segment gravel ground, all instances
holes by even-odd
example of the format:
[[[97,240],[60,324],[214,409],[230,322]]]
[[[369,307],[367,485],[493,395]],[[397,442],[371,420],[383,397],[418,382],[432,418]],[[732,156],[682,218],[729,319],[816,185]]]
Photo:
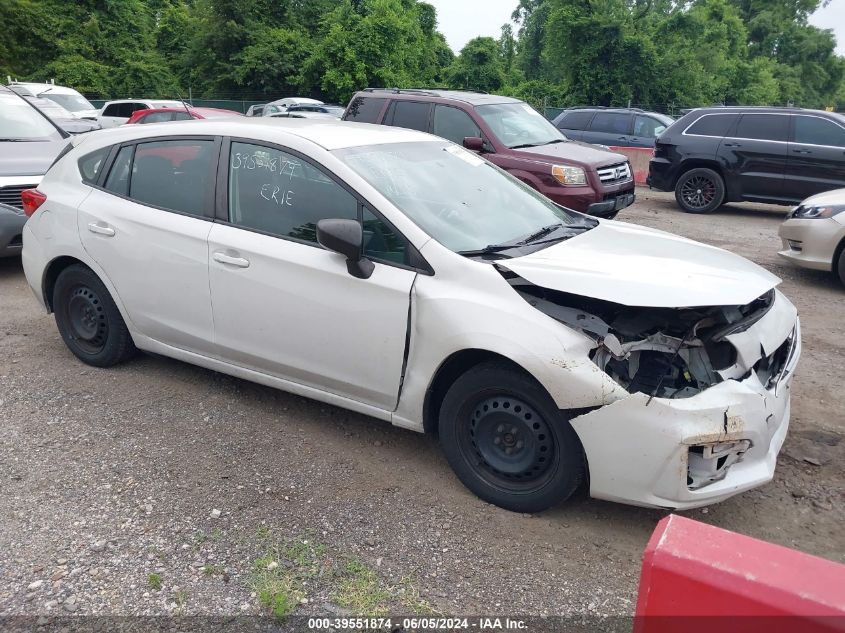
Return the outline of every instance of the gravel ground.
[[[63,346],[52,317],[40,312],[25,282],[19,259],[0,260],[0,555],[0,615],[254,614],[281,607],[302,614],[369,612],[467,614],[629,614],[633,612],[642,550],[662,513],[591,500],[583,494],[566,505],[538,515],[516,515],[478,501],[457,482],[432,438],[393,428],[369,418],[161,357],[143,355],[121,367],[101,371],[80,364]],[[773,483],[718,505],[688,513],[692,518],[845,563],[843,484],[845,416],[845,327],[841,314],[845,291],[828,275],[792,269],[777,260],[777,232],[784,208],[737,205],[710,216],[689,216],[676,210],[670,196],[640,190],[638,202],[618,219],[664,229],[733,250],[765,266],[785,280],[781,287],[801,312],[805,348],[794,387],[793,424]]]

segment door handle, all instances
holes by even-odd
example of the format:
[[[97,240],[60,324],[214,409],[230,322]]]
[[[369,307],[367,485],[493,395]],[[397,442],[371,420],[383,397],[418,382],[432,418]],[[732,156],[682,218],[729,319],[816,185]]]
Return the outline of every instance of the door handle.
[[[629,139],[625,136],[621,136],[616,139],[622,141],[627,140]]]
[[[113,237],[115,234],[115,230],[107,225],[94,222],[88,224],[88,228],[90,232],[108,237]]]
[[[737,143],[724,143],[723,146],[726,147],[741,147],[741,144]]]
[[[226,253],[220,252],[215,252],[213,255],[214,260],[223,264],[241,268],[248,268],[250,265],[250,261],[244,258],[227,255]]]
[[[793,153],[809,155],[809,154],[813,154],[811,150],[807,150],[793,149]]]

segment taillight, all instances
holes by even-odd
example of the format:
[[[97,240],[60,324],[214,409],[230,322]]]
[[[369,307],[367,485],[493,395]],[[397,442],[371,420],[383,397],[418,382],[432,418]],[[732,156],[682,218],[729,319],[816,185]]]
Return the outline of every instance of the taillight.
[[[36,189],[28,189],[22,191],[21,196],[23,209],[24,213],[27,217],[31,217],[43,203],[47,201],[47,196]]]

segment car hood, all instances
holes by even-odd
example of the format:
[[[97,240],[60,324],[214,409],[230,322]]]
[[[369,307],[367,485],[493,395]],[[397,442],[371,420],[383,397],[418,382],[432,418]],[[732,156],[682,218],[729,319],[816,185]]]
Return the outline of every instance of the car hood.
[[[33,175],[43,175],[53,162],[56,157],[68,142],[64,139],[49,141],[0,142],[0,176]]]
[[[96,119],[100,113],[100,110],[96,109],[91,109],[89,110],[83,110],[72,112],[73,116],[78,119]]]
[[[529,282],[541,287],[631,306],[675,308],[748,304],[780,283],[780,279],[754,263],[730,252],[657,230],[613,221],[601,221],[597,227],[571,239],[522,257],[498,261],[499,266],[510,270]]]
[[[511,150],[517,154],[537,161],[552,162],[564,161],[586,167],[599,168],[627,161],[625,155],[607,151],[591,145],[574,141],[561,142],[537,147],[522,148]]]
[[[801,202],[801,206],[807,207],[831,204],[831,205],[838,204],[838,205],[845,204],[845,188],[841,188],[820,193],[810,197]]]

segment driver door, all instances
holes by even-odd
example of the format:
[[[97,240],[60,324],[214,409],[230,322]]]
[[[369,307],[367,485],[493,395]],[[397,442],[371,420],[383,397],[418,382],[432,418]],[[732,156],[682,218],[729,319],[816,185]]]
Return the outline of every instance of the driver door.
[[[218,219],[209,236],[209,271],[217,354],[230,363],[387,410],[394,410],[398,399],[407,334],[411,290],[417,271],[389,260],[399,256],[400,241],[384,238],[392,229],[363,206],[360,200],[321,168],[295,153],[277,147],[243,142],[231,142],[229,157],[226,209],[218,209]],[[322,248],[316,241],[316,223],[325,217],[362,220],[365,234],[374,247],[394,252],[365,252],[375,260],[375,269],[370,279],[357,279],[348,273],[345,258]]]

